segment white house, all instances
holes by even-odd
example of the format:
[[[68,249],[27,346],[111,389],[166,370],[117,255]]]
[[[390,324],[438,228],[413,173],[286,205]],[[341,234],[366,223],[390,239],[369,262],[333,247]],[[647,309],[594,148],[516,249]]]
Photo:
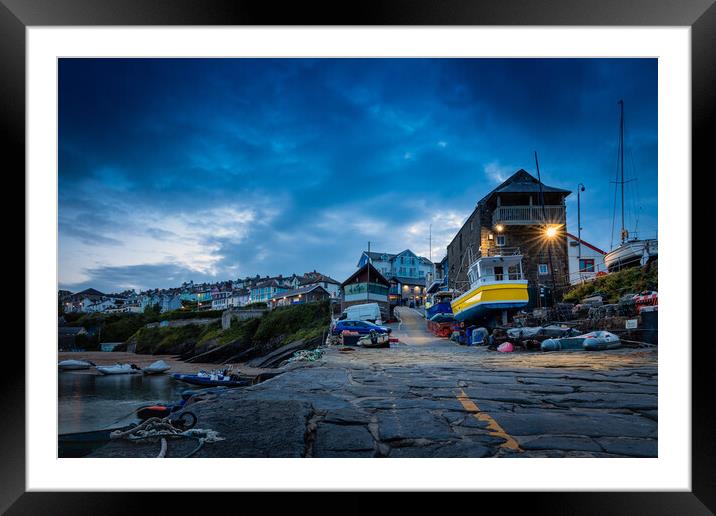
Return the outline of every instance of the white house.
[[[336,299],[340,298],[340,282],[326,275],[315,272],[305,274],[303,279],[300,283],[299,288],[303,289],[308,287],[319,286],[328,292],[331,298]]]
[[[88,312],[103,312],[109,310],[107,309],[115,308],[115,304],[113,300],[109,299],[105,299],[97,302],[83,307],[83,311]]]
[[[569,277],[570,283],[574,284],[595,278],[598,274],[608,272],[604,261],[604,257],[606,252],[587,242],[567,232]]]
[[[211,310],[225,310],[229,307],[229,303],[232,297],[232,293],[227,291],[222,291],[213,293],[212,294]]]
[[[245,305],[249,303],[250,295],[249,289],[238,289],[233,291],[231,296],[229,299],[229,307],[239,307]]]

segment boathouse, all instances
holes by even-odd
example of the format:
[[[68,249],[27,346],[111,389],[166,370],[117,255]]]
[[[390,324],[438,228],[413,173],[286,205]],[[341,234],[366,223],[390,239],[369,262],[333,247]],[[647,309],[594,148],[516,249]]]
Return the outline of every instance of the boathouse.
[[[571,191],[542,184],[524,169],[520,169],[477,202],[475,208],[448,246],[448,283],[450,288],[465,290],[469,287],[467,273],[470,266],[476,259],[499,248],[519,248],[523,256],[523,274],[529,283],[531,295],[538,292],[540,287],[553,288],[558,295],[569,283],[568,250],[566,232],[566,210],[565,199]]]
[[[355,272],[341,284],[342,297],[341,298],[341,310],[343,311],[349,306],[368,303],[377,303],[380,309],[383,321],[391,320],[392,315],[388,297],[391,284],[371,263],[366,263]]]

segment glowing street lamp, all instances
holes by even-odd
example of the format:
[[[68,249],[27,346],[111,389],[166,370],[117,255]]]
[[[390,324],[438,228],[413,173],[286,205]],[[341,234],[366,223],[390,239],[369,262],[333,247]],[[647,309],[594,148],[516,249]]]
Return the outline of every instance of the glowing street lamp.
[[[557,227],[555,226],[550,226],[546,228],[545,232],[545,236],[549,238],[554,238],[557,234]]]
[[[504,226],[500,224],[499,224],[495,226],[496,231],[498,232],[502,232],[504,230]]]

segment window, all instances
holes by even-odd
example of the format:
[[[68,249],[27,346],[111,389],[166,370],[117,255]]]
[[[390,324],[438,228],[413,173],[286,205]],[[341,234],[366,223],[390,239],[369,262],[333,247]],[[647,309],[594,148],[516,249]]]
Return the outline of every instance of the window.
[[[505,235],[497,235],[496,238],[496,245],[499,246],[504,246],[505,244]]]
[[[595,264],[594,259],[580,259],[579,262],[579,271],[582,272],[594,272],[595,268]]]
[[[538,267],[538,271],[539,275],[546,275],[549,273],[547,264],[539,264]]]

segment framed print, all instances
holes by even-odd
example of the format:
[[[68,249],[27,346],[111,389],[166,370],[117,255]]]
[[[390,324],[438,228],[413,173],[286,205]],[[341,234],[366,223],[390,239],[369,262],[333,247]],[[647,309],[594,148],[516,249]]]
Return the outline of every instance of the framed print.
[[[140,502],[122,491],[530,491],[519,498],[542,513],[559,504],[579,513],[627,512],[709,513],[714,509],[712,429],[704,347],[692,346],[692,164],[706,161],[706,127],[713,114],[715,8],[709,2],[553,3],[393,2],[347,16],[306,5],[273,12],[246,3],[162,4],[2,1],[3,125],[15,167],[26,170],[25,346],[8,347],[1,506],[16,514],[77,505],[103,512],[126,512]]]

